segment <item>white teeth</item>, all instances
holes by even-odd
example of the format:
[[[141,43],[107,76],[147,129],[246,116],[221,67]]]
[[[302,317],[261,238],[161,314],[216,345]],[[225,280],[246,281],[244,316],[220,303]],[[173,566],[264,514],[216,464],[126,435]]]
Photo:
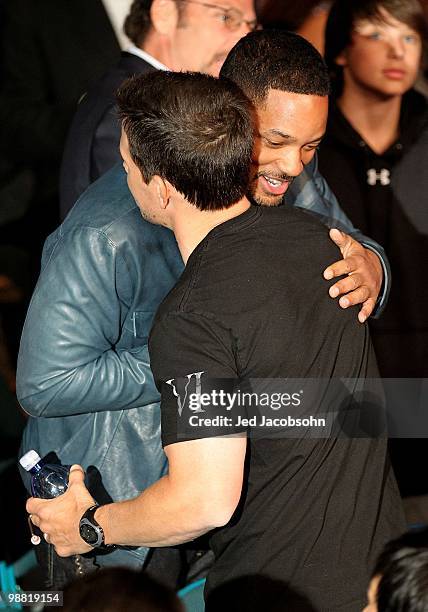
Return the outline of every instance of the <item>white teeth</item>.
[[[265,176],[265,178],[269,184],[270,183],[272,186],[276,187],[280,186],[282,183],[282,181],[278,180],[276,180],[272,178]]]

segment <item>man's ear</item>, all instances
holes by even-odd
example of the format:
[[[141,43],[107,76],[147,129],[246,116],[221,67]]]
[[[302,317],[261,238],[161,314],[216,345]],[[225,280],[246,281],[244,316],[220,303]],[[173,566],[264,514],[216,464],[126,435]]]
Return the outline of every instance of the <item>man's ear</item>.
[[[177,27],[179,20],[179,16],[177,4],[174,0],[153,0],[150,11],[151,24],[155,31],[159,34],[168,36],[174,32]]]
[[[162,178],[158,175],[154,175],[151,180],[151,186],[153,185],[155,196],[158,199],[159,205],[162,209],[166,209],[169,203],[170,197],[170,192],[169,183]]]

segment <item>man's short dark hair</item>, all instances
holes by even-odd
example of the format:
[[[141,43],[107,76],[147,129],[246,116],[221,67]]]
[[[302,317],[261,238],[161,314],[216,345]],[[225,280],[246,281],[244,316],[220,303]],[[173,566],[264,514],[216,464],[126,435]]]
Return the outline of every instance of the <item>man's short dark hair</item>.
[[[152,3],[152,0],[134,0],[124,23],[124,31],[126,35],[133,43],[136,47],[141,47],[148,32],[151,26],[150,11]]]
[[[249,101],[234,83],[199,73],[178,73],[159,71],[132,78],[122,86],[117,95],[119,111],[129,143],[130,154],[141,172],[146,183],[156,174],[167,180],[192,203],[202,210],[213,210],[227,208],[242,198],[248,189],[254,133],[252,107]]]
[[[383,574],[388,566],[391,558],[399,551],[406,549],[428,550],[428,528],[423,527],[423,528],[414,529],[405,533],[399,537],[390,541],[385,545],[376,562],[372,575],[374,576]]]
[[[378,612],[401,612],[406,609],[415,612],[426,612],[428,608],[428,530],[426,528],[407,533],[387,544],[378,559],[372,575],[380,578],[377,591],[377,602]]]
[[[352,43],[352,34],[356,21],[367,20],[382,23],[386,22],[379,10],[385,9],[397,20],[404,23],[419,34],[425,43],[427,35],[427,27],[422,6],[418,0],[336,0],[330,10],[325,33],[325,57],[332,79],[334,94],[340,96],[343,89],[343,67],[336,64],[336,58]]]
[[[142,47],[151,26],[151,20],[150,11],[153,0],[133,0],[133,1],[128,14],[125,20],[123,29],[127,37],[132,41],[134,45],[140,48]],[[185,8],[180,0],[176,0],[179,19],[179,25],[181,25],[182,17],[185,11]]]
[[[274,89],[292,93],[325,96],[329,95],[330,87],[328,72],[323,59],[319,53],[308,41],[296,34],[280,30],[263,30],[249,33],[238,42],[229,53],[221,69],[220,76],[226,77],[235,82],[255,105],[259,105],[265,101],[270,89]]]
[[[378,612],[400,612],[407,610],[414,612],[426,612],[428,608],[428,550],[404,549],[395,553],[390,560],[388,567],[380,579],[377,591],[377,606]]]

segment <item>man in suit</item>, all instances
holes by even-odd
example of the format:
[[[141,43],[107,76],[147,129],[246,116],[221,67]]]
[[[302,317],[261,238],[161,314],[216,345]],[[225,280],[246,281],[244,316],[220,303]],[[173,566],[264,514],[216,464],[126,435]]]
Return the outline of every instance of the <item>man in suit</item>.
[[[60,189],[61,215],[63,219],[79,197],[91,183],[120,161],[119,147],[120,125],[115,112],[115,92],[122,82],[133,75],[145,73],[155,69],[186,70],[205,72],[216,76],[228,52],[239,39],[256,26],[256,17],[252,0],[230,0],[213,4],[191,0],[134,0],[124,26],[125,32],[133,44],[122,55],[118,64],[105,75],[86,96],[79,107],[70,130],[63,158]]]

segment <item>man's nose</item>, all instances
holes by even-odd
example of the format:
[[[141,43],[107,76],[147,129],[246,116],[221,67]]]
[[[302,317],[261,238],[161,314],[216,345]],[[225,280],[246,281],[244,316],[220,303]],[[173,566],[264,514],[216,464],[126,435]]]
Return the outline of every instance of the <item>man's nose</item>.
[[[396,58],[396,59],[400,59],[404,58],[405,54],[405,46],[404,41],[400,38],[396,38],[388,41],[389,52],[390,56]]]
[[[291,149],[285,149],[282,157],[279,161],[279,167],[282,173],[292,177],[298,176],[303,170],[303,163],[301,154],[300,149],[293,150]]]

